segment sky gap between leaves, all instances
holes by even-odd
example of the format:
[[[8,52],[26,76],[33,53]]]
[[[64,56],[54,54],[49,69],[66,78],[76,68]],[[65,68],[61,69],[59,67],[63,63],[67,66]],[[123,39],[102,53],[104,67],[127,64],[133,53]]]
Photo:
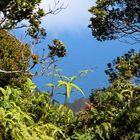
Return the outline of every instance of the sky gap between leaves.
[[[63,10],[59,13],[56,15],[49,15],[43,20],[43,24],[49,33],[55,33],[60,34],[66,32],[80,31],[81,30],[86,29],[89,23],[90,16],[91,16],[88,10],[95,2],[95,0],[60,0],[60,6],[64,1],[64,7],[68,7],[67,8]],[[49,7],[48,5],[53,8],[54,4],[54,0],[43,0],[41,5],[41,9],[42,8],[47,11]],[[57,1],[59,0],[55,0]]]

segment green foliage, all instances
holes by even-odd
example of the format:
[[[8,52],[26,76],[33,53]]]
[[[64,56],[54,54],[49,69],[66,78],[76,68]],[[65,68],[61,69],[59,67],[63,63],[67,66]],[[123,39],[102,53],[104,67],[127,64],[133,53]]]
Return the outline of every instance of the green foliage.
[[[39,8],[39,4],[41,3],[41,0],[4,0],[6,1],[0,0],[0,17],[1,15],[0,24],[0,29],[12,29],[18,27],[29,27],[28,30],[30,35],[34,38],[36,38],[41,35],[41,36],[45,36],[46,34],[44,29],[40,28],[41,20],[42,17],[45,16],[45,11],[44,13],[43,9]],[[22,22],[24,20],[28,21],[29,24],[24,24],[19,25],[18,23]]]
[[[91,24],[88,26],[91,28],[93,36],[99,41],[110,40],[127,36],[136,41],[139,41],[139,34],[140,18],[139,14],[140,8],[140,4],[139,0],[97,0],[96,3],[96,5],[90,8],[89,11],[93,16],[90,20],[91,20]]]
[[[139,129],[140,131],[140,87],[136,85],[131,83],[130,80],[135,74],[131,78],[125,79],[126,74],[122,74],[119,76],[123,78],[114,79],[109,87],[105,89],[101,90],[95,90],[91,96],[90,101],[84,109],[79,112],[74,114],[74,112],[66,105],[62,105],[53,101],[50,92],[46,93],[36,91],[36,85],[28,78],[25,83],[22,84],[21,88],[14,87],[8,86],[4,88],[0,87],[0,139],[5,139],[26,140],[30,139],[31,140],[37,139],[44,140],[65,140],[63,139],[72,140],[105,140],[116,139],[120,140],[131,139],[137,140],[140,136]],[[52,83],[48,84],[49,87],[54,88],[64,86],[66,90],[65,94],[66,100],[66,104],[73,88],[83,93],[79,87],[73,83],[79,76],[66,77],[59,74],[60,70],[57,70],[58,73],[53,73],[54,76],[62,80],[58,80],[58,84],[56,85]],[[129,63],[133,57],[135,53],[131,54],[128,58]],[[136,62],[135,58],[132,60]],[[138,67],[135,68],[138,69]]]
[[[53,45],[48,45],[48,47],[50,51],[49,54],[49,58],[50,56],[53,60],[56,55],[58,58],[63,57],[66,55],[66,48],[64,44],[64,43],[57,39],[54,39],[53,41]]]
[[[30,56],[30,49],[28,45],[27,44],[23,44],[13,36],[11,34],[4,30],[0,30],[0,70],[7,71],[17,71],[19,72],[11,73],[13,72],[5,73],[0,72],[0,85],[1,87],[5,86],[9,84],[14,84],[19,85],[24,82],[26,77],[29,77],[28,73],[26,71],[29,64]],[[27,75],[23,74],[26,73],[27,73]]]
[[[40,59],[36,54],[31,54],[29,46],[27,44],[23,44],[18,40],[3,29],[12,29],[18,27],[17,25],[22,26],[21,22],[24,20],[28,21],[29,25],[28,31],[31,37],[35,38],[35,43],[39,41],[41,37],[46,35],[45,30],[40,27],[41,19],[45,14],[43,10],[39,8],[40,0],[6,0],[4,1],[0,0],[0,17],[1,15],[0,24],[0,139],[3,140],[78,140],[127,140],[132,139],[136,140],[140,139],[140,86],[135,84],[133,80],[140,77],[139,71],[140,65],[139,53],[135,53],[133,49],[123,56],[118,58],[111,63],[108,64],[108,69],[105,74],[109,75],[110,86],[105,89],[94,90],[90,97],[90,103],[87,103],[86,107],[78,113],[74,113],[68,106],[68,99],[69,99],[73,89],[79,91],[84,94],[81,88],[78,87],[73,81],[86,75],[93,70],[84,70],[80,72],[78,76],[67,77],[60,75],[61,71],[54,68],[51,72],[52,78],[52,82],[46,85],[53,90],[46,93],[37,91],[36,86],[29,78],[29,73],[26,71],[29,64],[30,57],[32,58],[34,65],[30,68],[32,69],[35,64],[44,62],[49,58],[50,62],[49,66],[53,63],[66,55],[66,47],[61,41],[54,39],[52,45],[48,45],[49,49],[49,53],[46,57],[45,55]],[[109,39],[110,40],[127,35],[131,35],[139,32],[139,23],[140,19],[139,14],[140,8],[139,10],[140,4],[138,0],[131,1],[127,0],[97,0],[96,5],[89,10],[93,15],[90,27],[94,36],[100,41]],[[65,96],[65,104],[61,105],[58,101],[55,101],[54,90],[61,87],[65,87],[65,93],[59,93]],[[58,78],[57,84],[54,83],[54,77]],[[137,35],[133,38],[137,41]]]
[[[127,53],[123,56],[118,58],[111,63],[107,64],[109,69],[105,72],[109,75],[109,79],[111,83],[109,87],[105,89],[93,90],[93,91],[90,97],[90,103],[85,112],[81,112],[82,116],[80,119],[83,121],[81,124],[86,123],[85,127],[89,129],[91,134],[92,135],[97,139],[116,139],[120,140],[131,139],[140,139],[139,135],[140,117],[140,86],[135,84],[133,81],[134,78],[139,78],[139,53],[135,53],[133,49],[131,51]]]
[[[120,140],[129,139],[139,139],[140,119],[140,87],[133,84],[129,82],[125,83],[120,82],[120,85],[124,85],[125,88],[120,88],[120,86],[115,86],[115,88],[113,84],[105,91],[99,92],[92,94],[92,99],[85,109],[74,115],[73,111],[68,108],[68,106],[53,103],[49,93],[39,92],[35,91],[36,85],[32,83],[31,79],[27,79],[27,82],[22,85],[22,90],[19,88],[13,88],[8,85],[5,89],[0,87],[0,138],[2,139],[29,140],[27,139],[54,140],[64,139],[71,140],[84,140],[101,139],[105,140],[110,139],[116,139]]]
[[[0,139],[5,139],[26,140],[32,140],[37,139],[46,140],[65,139],[67,135],[69,129],[69,125],[74,121],[74,116],[72,111],[66,107],[62,105],[55,105],[50,102],[50,97],[45,93],[41,93],[35,92],[35,88],[36,86],[32,83],[30,79],[28,79],[26,83],[22,85],[25,87],[21,89],[17,88],[6,87],[6,89],[0,88],[0,127],[1,137]]]
[[[80,72],[80,76],[79,77],[77,76],[70,76],[72,77],[63,76],[59,73],[62,72],[60,69],[54,69],[52,74],[52,72],[48,75],[52,75],[54,81],[54,77],[57,77],[58,78],[58,82],[57,83],[59,84],[54,85],[56,84],[52,83],[47,84],[47,86],[52,88],[52,92],[55,90],[53,89],[57,89],[61,87],[64,87],[65,89],[64,93],[59,93],[65,96],[65,100],[64,103],[65,105],[68,104],[69,99],[71,94],[73,90],[74,89],[78,91],[84,95],[84,93],[81,88],[77,86],[77,85],[73,83],[74,81],[75,80],[76,80],[80,77],[82,76]],[[51,96],[55,95],[53,94],[55,93],[51,93]]]
[[[118,58],[114,60],[113,61],[112,63],[108,63],[108,69],[105,71],[108,76],[109,74],[109,80],[110,82],[114,82],[115,80],[119,79],[123,81],[124,80],[131,80],[135,78],[135,80],[138,80],[140,76],[139,70],[140,68],[140,52],[136,53],[132,48],[132,50],[120,57],[116,57]]]
[[[87,69],[85,70],[81,70],[79,73],[79,77],[83,77],[88,75],[89,73],[93,72],[93,69]]]
[[[71,82],[64,81],[60,80],[59,82],[58,80],[58,85],[57,86],[58,88],[62,86],[64,86],[66,89],[65,97],[66,97],[65,103],[67,104],[68,100],[70,97],[71,91],[72,93],[72,88],[73,88],[79,91],[84,95],[84,94],[81,88],[80,88],[76,85]]]
[[[92,135],[92,138],[97,139],[105,139],[103,140],[110,139],[119,139],[117,140],[132,139],[138,136],[137,133],[139,134],[140,116],[140,112],[139,107],[140,109],[140,104],[139,99],[140,101],[140,94],[139,96],[140,91],[140,87],[130,83],[124,84],[124,85],[126,89],[120,88],[119,86],[117,87],[110,87],[105,91],[99,92],[92,94],[91,101],[91,102],[85,111],[82,111],[79,115],[78,123],[79,122],[81,122],[79,130],[81,133],[86,133],[90,132],[90,135]],[[84,130],[81,132],[81,128]],[[84,123],[84,127],[82,127],[83,125]]]

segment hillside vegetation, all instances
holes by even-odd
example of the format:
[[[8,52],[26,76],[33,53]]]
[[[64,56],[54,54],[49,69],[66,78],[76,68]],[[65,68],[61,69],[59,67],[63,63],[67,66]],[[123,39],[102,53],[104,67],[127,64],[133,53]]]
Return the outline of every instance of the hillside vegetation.
[[[136,52],[132,49],[122,56],[118,57],[107,65],[108,69],[104,72],[108,75],[109,86],[102,89],[92,89],[89,99],[82,98],[72,104],[69,103],[69,98],[71,97],[71,93],[77,91],[84,95],[81,87],[78,87],[74,81],[88,74],[89,70],[82,71],[78,76],[67,77],[61,75],[61,70],[56,68],[56,62],[67,55],[67,50],[63,42],[57,39],[53,40],[51,45],[48,45],[49,54],[40,56],[33,53],[34,47],[44,39],[46,35],[45,29],[41,28],[41,18],[48,14],[44,12],[45,11],[37,6],[41,3],[41,0],[7,0],[4,2],[0,0],[0,72],[0,140],[140,140],[140,86],[139,82],[140,74],[140,52]],[[91,7],[89,11],[94,15],[91,18],[91,24],[88,26],[92,29],[92,34],[98,41],[112,40],[128,36],[135,42],[139,43],[138,33],[140,32],[140,8],[139,10],[140,4],[139,0],[130,1],[128,0],[96,0],[96,6]],[[43,72],[45,71],[48,76],[52,76],[52,83],[47,83],[47,88],[46,92],[40,91],[37,86],[33,83],[32,78],[35,75],[39,75],[39,73],[31,73],[31,71],[37,64],[42,66]],[[11,29],[16,29],[26,27],[26,36],[33,40],[30,45],[23,43],[10,33]],[[65,97],[64,103],[60,103],[55,98],[55,93],[59,93]],[[51,10],[49,14],[54,14],[57,10],[61,10],[64,8],[60,7],[55,11]],[[64,87],[65,91],[61,92],[57,89]],[[21,24],[25,19],[28,23],[24,25]],[[57,84],[54,84],[54,78],[58,79]]]

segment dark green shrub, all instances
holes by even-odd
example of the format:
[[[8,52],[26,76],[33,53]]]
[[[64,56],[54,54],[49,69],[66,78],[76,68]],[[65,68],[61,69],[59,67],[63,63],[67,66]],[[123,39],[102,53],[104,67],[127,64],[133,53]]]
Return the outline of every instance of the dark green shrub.
[[[26,71],[29,64],[30,54],[30,49],[28,45],[27,44],[23,44],[8,32],[4,30],[0,30],[0,70],[7,71],[20,71],[18,72],[13,73],[15,72],[8,73],[0,72],[0,86],[3,87],[9,84],[15,84],[17,85],[24,81],[25,77],[28,77],[25,75],[25,71]]]

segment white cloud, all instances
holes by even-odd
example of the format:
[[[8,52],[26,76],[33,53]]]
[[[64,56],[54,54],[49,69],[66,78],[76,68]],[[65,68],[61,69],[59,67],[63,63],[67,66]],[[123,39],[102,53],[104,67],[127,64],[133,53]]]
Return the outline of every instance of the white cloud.
[[[45,27],[46,27],[49,32],[56,32],[58,33],[67,31],[80,30],[87,27],[89,23],[89,19],[91,15],[90,14],[88,11],[88,10],[95,2],[95,0],[63,0],[65,6],[68,5],[66,9],[62,10],[61,12],[56,15],[49,15],[45,18],[43,23]],[[54,5],[54,0],[43,0],[41,7],[43,7],[47,12],[48,8],[48,5],[49,3],[52,8]],[[61,1],[62,3],[62,0]],[[61,3],[60,4],[61,6]]]

